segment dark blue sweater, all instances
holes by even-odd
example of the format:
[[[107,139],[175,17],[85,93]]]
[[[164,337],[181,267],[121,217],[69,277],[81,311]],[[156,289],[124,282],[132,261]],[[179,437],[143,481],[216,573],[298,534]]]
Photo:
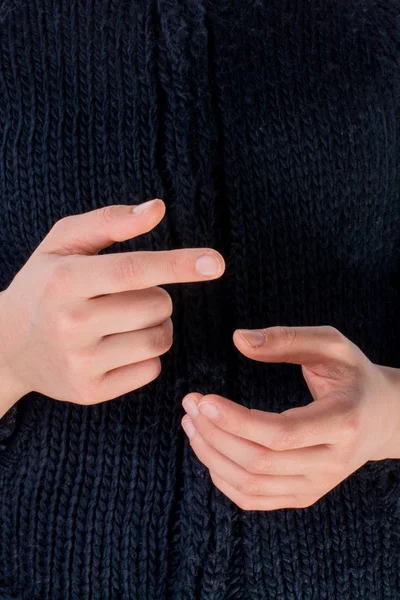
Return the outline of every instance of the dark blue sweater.
[[[153,383],[114,401],[88,407],[59,402],[35,393],[25,396],[3,421],[0,461],[0,600],[400,600],[400,461],[370,462],[309,508],[245,513],[214,488],[207,469],[196,459],[180,426],[182,397],[189,391],[216,392],[247,406],[276,412],[312,401],[298,365],[253,363],[239,354],[231,342],[233,329],[277,325],[334,325],[377,363],[400,368],[400,0],[0,0],[0,289],[4,289],[57,219],[109,204],[134,203],[161,196],[168,207],[165,219],[151,234],[112,247],[109,251],[207,246],[217,248],[228,262],[225,276],[213,282],[168,286],[174,302],[174,346],[163,358],[163,374]]]

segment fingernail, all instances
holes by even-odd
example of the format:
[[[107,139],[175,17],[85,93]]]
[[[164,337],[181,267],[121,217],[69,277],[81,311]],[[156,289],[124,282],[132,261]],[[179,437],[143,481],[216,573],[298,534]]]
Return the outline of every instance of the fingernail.
[[[199,413],[196,400],[193,397],[189,396],[182,402],[182,404],[185,410],[189,415],[190,417],[195,418]]]
[[[159,199],[155,199],[148,201],[135,206],[132,208],[132,212],[136,215],[142,215],[154,205],[158,200]]]
[[[182,426],[189,439],[192,437],[195,432],[195,428],[191,420],[187,419],[182,421]]]
[[[265,342],[265,335],[262,331],[256,330],[239,330],[240,334],[247,343],[252,347],[257,347],[263,345]]]
[[[215,420],[219,418],[219,411],[217,407],[212,403],[208,401],[204,401],[206,402],[201,402],[198,406],[199,411],[205,416],[213,420]]]
[[[195,265],[197,270],[201,275],[208,276],[217,275],[220,270],[220,264],[218,260],[212,254],[206,254],[208,255],[203,255],[198,258]]]

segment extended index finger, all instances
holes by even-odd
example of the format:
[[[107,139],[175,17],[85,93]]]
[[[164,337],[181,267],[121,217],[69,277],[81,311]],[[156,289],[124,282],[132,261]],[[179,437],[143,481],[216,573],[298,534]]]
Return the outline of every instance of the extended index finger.
[[[221,276],[225,269],[225,263],[221,254],[210,248],[189,248],[184,249],[161,251],[138,251],[105,255],[87,256],[80,256],[76,258],[74,273],[79,294],[88,298],[106,294],[143,289],[165,284],[202,281],[215,279]]]

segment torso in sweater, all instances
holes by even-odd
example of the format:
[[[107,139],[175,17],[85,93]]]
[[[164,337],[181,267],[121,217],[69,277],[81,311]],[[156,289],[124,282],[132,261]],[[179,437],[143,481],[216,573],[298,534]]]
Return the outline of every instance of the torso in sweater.
[[[277,412],[312,400],[297,366],[260,364],[248,361],[234,349],[231,338],[234,328],[276,325],[335,325],[375,362],[399,368],[400,298],[400,33],[398,0],[245,1],[239,0],[1,0],[0,5],[0,285],[4,289],[57,219],[108,204],[137,203],[157,196],[165,199],[167,215],[154,232],[112,247],[109,251],[207,246],[221,251],[228,266],[221,280],[168,287],[174,302],[174,346],[163,359],[163,372],[155,382],[120,399],[87,408],[31,394],[19,403],[17,419],[0,455],[0,594],[2,598],[38,600],[183,600],[343,600],[400,598],[400,466],[394,460],[368,464],[309,509],[248,513],[236,507],[214,488],[206,468],[197,461],[181,429],[181,400],[188,391],[215,392],[251,407]]]

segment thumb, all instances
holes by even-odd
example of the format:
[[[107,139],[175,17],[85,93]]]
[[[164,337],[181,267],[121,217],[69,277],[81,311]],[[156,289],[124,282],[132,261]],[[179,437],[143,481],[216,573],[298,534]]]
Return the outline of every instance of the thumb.
[[[165,213],[165,203],[159,199],[155,199],[136,206],[122,205],[110,205],[85,213],[66,217],[56,222],[50,231],[37,248],[35,252],[43,252],[63,255],[74,254],[92,255],[116,242],[126,240],[148,232],[156,226],[162,219]]]
[[[270,328],[255,330],[236,330],[234,334],[234,342],[239,351],[249,358],[257,361],[277,363],[283,362],[302,365],[311,368],[314,374],[332,379],[340,379],[356,370],[365,356],[359,348],[334,327],[330,326],[302,327],[289,327],[275,326]]]

